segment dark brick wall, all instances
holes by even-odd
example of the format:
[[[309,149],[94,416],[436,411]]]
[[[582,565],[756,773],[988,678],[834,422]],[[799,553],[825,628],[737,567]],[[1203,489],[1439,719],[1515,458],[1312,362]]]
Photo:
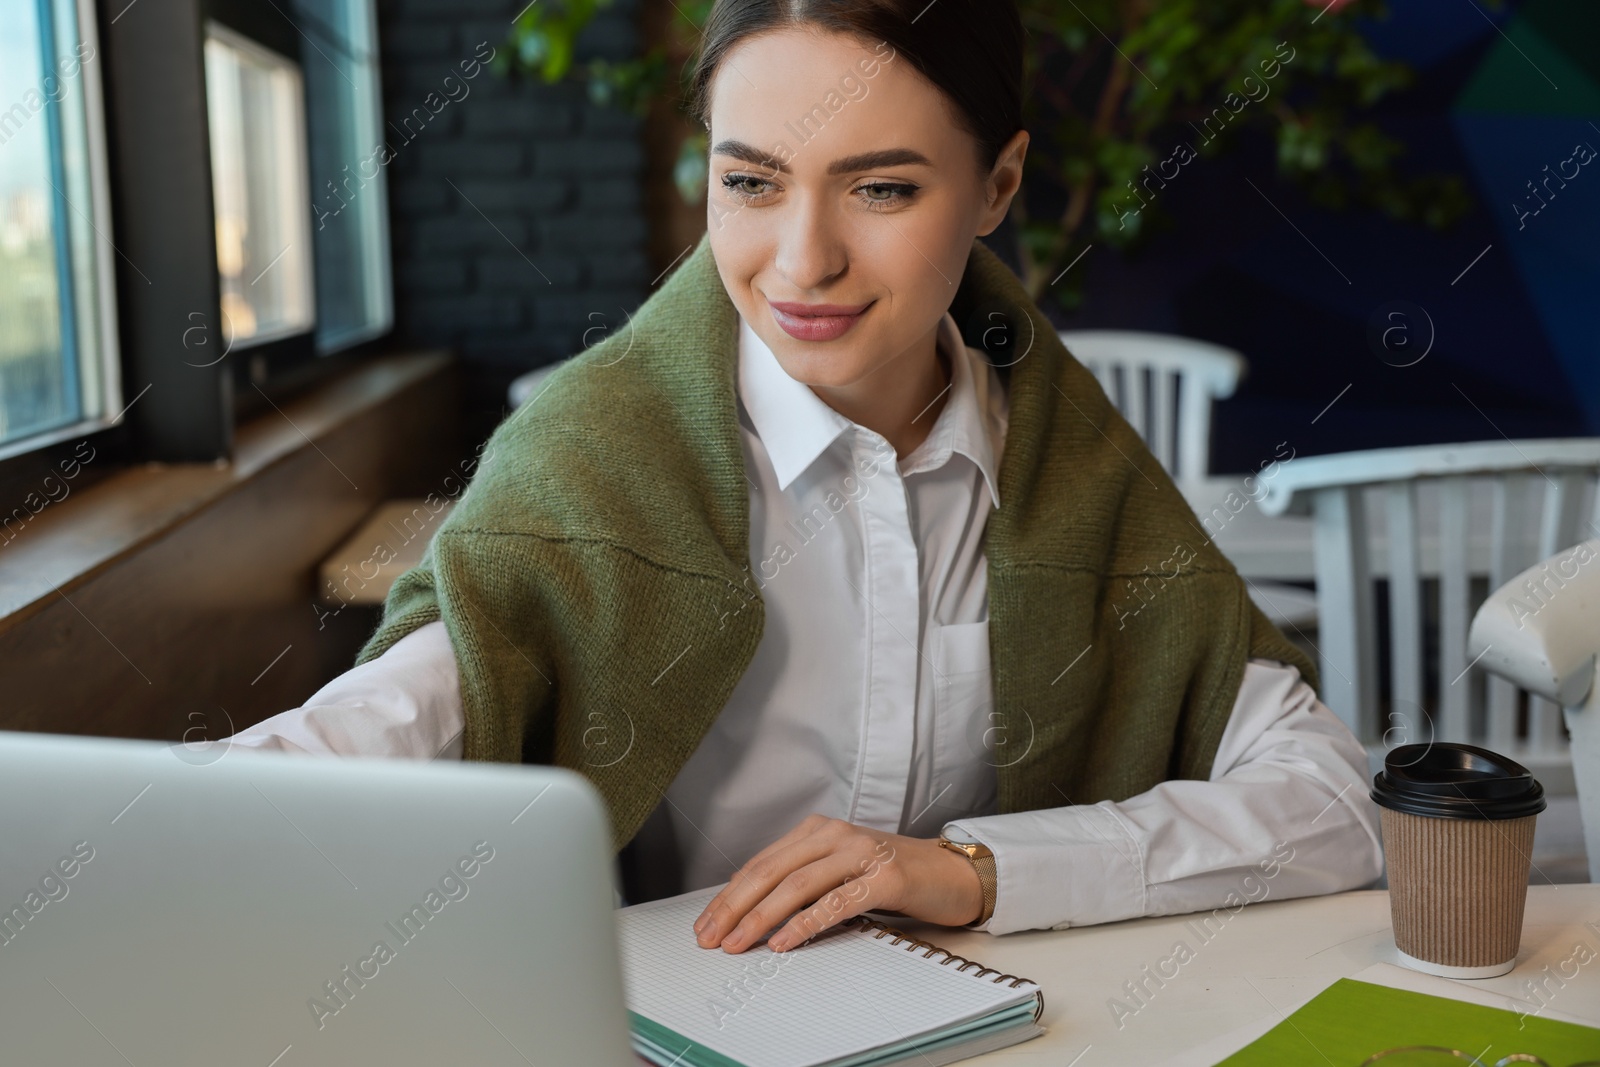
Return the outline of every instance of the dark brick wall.
[[[625,112],[592,104],[579,82],[546,85],[530,74],[499,75],[485,64],[472,78],[465,77],[485,55],[510,55],[506,34],[528,0],[377,0],[386,127],[394,157],[388,167],[397,344],[449,345],[463,362],[464,433],[469,442],[481,441],[507,412],[507,386],[516,375],[580,351],[590,327],[616,325],[644,299],[650,279],[641,193],[641,122]],[[577,63],[596,56],[616,60],[637,54],[636,0],[617,0],[580,37]]]

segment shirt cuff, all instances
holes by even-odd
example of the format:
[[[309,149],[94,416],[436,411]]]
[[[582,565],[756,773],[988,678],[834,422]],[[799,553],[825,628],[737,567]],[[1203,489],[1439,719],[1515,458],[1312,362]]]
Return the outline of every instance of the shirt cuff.
[[[1085,805],[962,819],[945,824],[943,831],[952,840],[983,843],[993,851],[996,868],[996,899],[994,912],[987,922],[970,928],[997,934],[1033,929],[1062,929],[1141,916],[1145,913],[1146,881],[1141,848],[1107,801],[1099,805]]]

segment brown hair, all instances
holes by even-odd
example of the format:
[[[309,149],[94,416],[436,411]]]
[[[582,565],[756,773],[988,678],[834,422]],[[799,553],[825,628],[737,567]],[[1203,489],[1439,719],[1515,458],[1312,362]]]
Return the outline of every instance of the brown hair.
[[[1021,128],[1024,30],[1014,0],[716,0],[707,20],[689,83],[689,111],[694,120],[709,128],[709,86],[722,60],[740,41],[760,33],[800,26],[853,35],[871,46],[885,40],[948,98],[962,124],[978,143],[978,156],[984,174],[992,169],[1004,144]]]

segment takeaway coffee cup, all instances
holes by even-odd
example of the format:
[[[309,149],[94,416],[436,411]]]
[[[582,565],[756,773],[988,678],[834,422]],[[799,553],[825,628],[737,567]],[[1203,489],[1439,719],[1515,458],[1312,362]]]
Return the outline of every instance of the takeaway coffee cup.
[[[1395,942],[1402,963],[1416,970],[1452,978],[1487,978],[1512,970],[1520,943],[1535,821],[1546,805],[1543,789],[1527,769],[1505,756],[1471,745],[1433,742],[1398,746],[1386,755],[1383,771],[1375,775],[1370,797],[1380,806]]]

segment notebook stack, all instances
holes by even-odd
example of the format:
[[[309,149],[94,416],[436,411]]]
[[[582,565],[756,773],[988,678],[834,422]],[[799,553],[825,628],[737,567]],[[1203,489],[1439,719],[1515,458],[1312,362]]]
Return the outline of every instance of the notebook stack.
[[[691,925],[717,890],[706,889],[622,909],[618,913],[621,955],[634,1050],[658,1067],[871,1067],[913,1060],[921,1067],[937,1067],[1028,1040],[1045,1032],[1037,1023],[1044,1002],[1037,983],[988,968],[861,915],[783,953],[772,952],[763,940],[738,954],[698,946]]]

